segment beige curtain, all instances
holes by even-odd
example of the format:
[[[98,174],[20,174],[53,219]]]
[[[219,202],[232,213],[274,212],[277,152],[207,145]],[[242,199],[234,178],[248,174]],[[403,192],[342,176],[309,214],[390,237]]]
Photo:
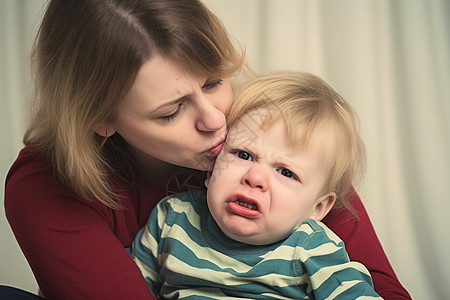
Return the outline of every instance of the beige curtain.
[[[33,33],[44,0],[0,0],[0,141],[0,174],[2,180],[1,189],[0,222],[0,284],[4,284],[19,287],[33,292],[37,292],[37,284],[29,267],[15,240],[5,217],[3,201],[4,191],[4,183],[7,172],[22,146],[22,138],[28,115],[28,106],[31,90],[30,62],[29,55]]]
[[[288,69],[312,72],[324,78],[353,105],[359,116],[363,136],[368,152],[368,166],[364,183],[357,187],[387,254],[400,280],[415,299],[446,299],[450,297],[450,255],[450,238],[447,232],[450,227],[450,202],[445,197],[450,194],[450,74],[450,1],[446,0],[204,0],[219,16],[246,51],[249,63],[257,71]],[[21,139],[26,119],[26,108],[30,90],[28,55],[31,37],[43,0],[1,0],[0,5],[1,23],[0,128],[2,142],[0,160],[1,171],[4,175],[21,145]],[[0,282],[17,286],[33,291],[38,289],[29,269],[12,236],[1,206],[0,229],[2,243],[0,261]]]

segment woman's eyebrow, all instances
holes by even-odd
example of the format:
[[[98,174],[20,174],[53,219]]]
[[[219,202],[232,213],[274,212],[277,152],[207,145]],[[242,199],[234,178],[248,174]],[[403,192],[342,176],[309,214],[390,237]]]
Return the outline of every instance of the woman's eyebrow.
[[[158,111],[163,110],[164,108],[179,104],[182,100],[183,102],[184,97],[181,97],[181,98],[171,101],[170,101],[159,106],[152,111],[151,110],[151,114],[158,113]]]

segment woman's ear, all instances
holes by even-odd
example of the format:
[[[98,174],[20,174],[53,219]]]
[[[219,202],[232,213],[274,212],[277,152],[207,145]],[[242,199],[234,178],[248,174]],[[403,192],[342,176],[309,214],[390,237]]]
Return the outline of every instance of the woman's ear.
[[[321,221],[328,213],[331,209],[335,203],[337,195],[333,192],[328,193],[322,196],[317,200],[316,200],[314,208],[310,216],[310,218],[315,220],[317,221]]]
[[[99,135],[104,137],[107,138],[111,136],[116,133],[116,131],[113,127],[113,126],[109,124],[105,124],[100,126],[94,131]]]

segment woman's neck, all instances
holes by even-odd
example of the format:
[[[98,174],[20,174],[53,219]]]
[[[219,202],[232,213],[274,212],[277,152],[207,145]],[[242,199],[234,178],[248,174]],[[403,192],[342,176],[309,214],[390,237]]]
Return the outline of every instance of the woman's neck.
[[[146,178],[160,185],[166,186],[169,190],[173,190],[173,192],[177,192],[193,188],[204,188],[204,181],[206,177],[206,172],[175,165],[157,159],[138,150],[134,150],[134,154],[139,169]]]

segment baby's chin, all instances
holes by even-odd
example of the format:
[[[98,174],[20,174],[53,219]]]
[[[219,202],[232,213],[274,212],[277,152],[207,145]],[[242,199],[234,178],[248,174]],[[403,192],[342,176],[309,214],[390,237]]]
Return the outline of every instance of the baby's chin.
[[[269,237],[265,234],[245,234],[236,232],[232,232],[228,231],[223,233],[229,238],[235,241],[243,243],[250,245],[258,246],[263,245],[267,245],[280,241],[280,237],[274,238]]]
[[[279,240],[270,240],[265,238],[259,237],[258,237],[239,236],[238,236],[233,239],[236,241],[250,245],[259,246],[264,245],[268,245],[276,242]]]
[[[258,232],[249,233],[251,232],[243,232],[237,231],[235,227],[232,231],[224,232],[227,237],[236,241],[247,244],[257,246],[268,245],[282,241],[286,239],[290,236],[291,232],[287,232],[283,233],[279,232],[274,232],[270,233],[266,230],[262,233]]]

